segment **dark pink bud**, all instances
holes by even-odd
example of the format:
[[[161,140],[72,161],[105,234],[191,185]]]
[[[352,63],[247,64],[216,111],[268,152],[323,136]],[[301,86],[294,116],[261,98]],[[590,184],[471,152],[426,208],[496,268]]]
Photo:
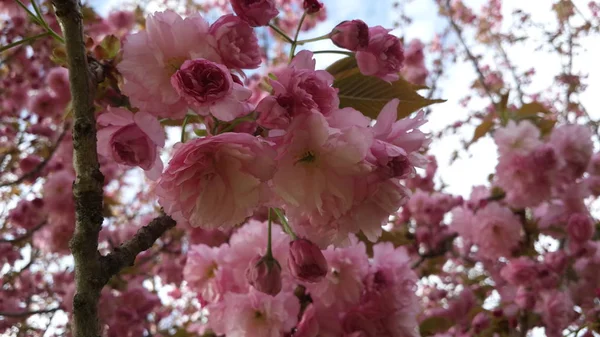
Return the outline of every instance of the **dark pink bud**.
[[[366,48],[369,41],[369,29],[366,23],[360,20],[353,20],[351,21],[345,21],[336,26],[332,31],[330,37],[332,41],[336,46],[350,50],[355,51],[361,48]]]
[[[570,239],[576,242],[582,243],[591,239],[593,235],[594,231],[594,224],[592,220],[588,215],[578,213],[570,216],[567,227],[567,231]]]
[[[535,295],[529,290],[523,287],[519,287],[515,296],[515,302],[521,309],[530,310],[534,308],[535,304]]]
[[[320,248],[309,240],[301,238],[295,240],[290,243],[290,254],[288,260],[288,266],[292,276],[299,280],[313,283],[318,282],[324,278],[327,273],[328,266],[325,258]]]
[[[233,10],[241,19],[245,21],[251,26],[255,27],[268,25],[270,20],[277,16],[279,12],[276,7],[275,0],[232,0],[231,3]]]
[[[304,0],[303,7],[307,14],[313,14],[318,12],[323,8],[323,4],[317,0]]]
[[[281,290],[282,286],[281,273],[281,267],[277,260],[271,257],[262,257],[259,255],[252,259],[246,271],[246,277],[250,285],[259,291],[273,296],[277,295]]]

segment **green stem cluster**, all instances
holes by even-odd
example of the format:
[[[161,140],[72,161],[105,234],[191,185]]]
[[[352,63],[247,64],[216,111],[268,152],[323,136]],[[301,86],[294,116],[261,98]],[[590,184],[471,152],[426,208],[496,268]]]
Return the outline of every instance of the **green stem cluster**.
[[[64,39],[58,34],[50,28],[48,24],[45,20],[41,11],[35,0],[30,0],[35,13],[30,10],[21,0],[15,0],[19,6],[23,8],[32,19],[36,23],[41,26],[46,30],[47,34],[51,36],[63,44],[65,43]]]

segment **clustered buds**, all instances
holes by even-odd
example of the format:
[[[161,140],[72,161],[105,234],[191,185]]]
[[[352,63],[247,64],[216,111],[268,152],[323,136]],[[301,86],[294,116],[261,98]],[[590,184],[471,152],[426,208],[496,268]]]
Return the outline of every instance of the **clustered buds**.
[[[323,4],[320,1],[316,0],[304,0],[303,7],[306,13],[309,14],[314,14],[318,12],[323,8]]]

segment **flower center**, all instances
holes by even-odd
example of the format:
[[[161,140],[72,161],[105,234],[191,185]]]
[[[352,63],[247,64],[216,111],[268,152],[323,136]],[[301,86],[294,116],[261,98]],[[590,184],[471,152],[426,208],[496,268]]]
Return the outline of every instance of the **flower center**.
[[[166,60],[165,65],[167,72],[168,70],[169,75],[172,75],[180,69],[181,65],[185,62],[186,58],[182,57],[176,57]]]
[[[297,161],[298,164],[300,162],[305,163],[311,163],[315,162],[316,158],[316,156],[314,152],[309,150],[310,151],[307,151],[302,154]]]

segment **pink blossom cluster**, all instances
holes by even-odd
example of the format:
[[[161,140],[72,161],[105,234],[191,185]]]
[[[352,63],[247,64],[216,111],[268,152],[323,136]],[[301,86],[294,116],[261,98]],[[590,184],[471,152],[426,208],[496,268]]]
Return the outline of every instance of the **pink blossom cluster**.
[[[274,297],[256,290],[257,284],[252,285],[244,274],[256,264],[254,257],[264,255],[267,241],[267,227],[265,223],[252,220],[233,233],[228,242],[218,246],[191,245],[184,271],[184,278],[188,287],[198,294],[199,301],[205,304],[210,314],[206,328],[219,335],[258,336],[278,336],[295,331],[294,335],[315,337],[320,336],[362,335],[367,336],[417,336],[416,317],[419,312],[419,303],[414,292],[417,279],[409,264],[410,258],[402,247],[396,249],[390,244],[375,245],[373,258],[369,259],[364,244],[353,239],[348,247],[340,248],[329,247],[322,253],[328,266],[325,276],[316,282],[298,281],[296,269],[281,268],[280,290]],[[272,230],[272,251],[275,258],[283,263],[288,259],[295,261],[294,251],[288,252],[290,238],[277,227]]]

